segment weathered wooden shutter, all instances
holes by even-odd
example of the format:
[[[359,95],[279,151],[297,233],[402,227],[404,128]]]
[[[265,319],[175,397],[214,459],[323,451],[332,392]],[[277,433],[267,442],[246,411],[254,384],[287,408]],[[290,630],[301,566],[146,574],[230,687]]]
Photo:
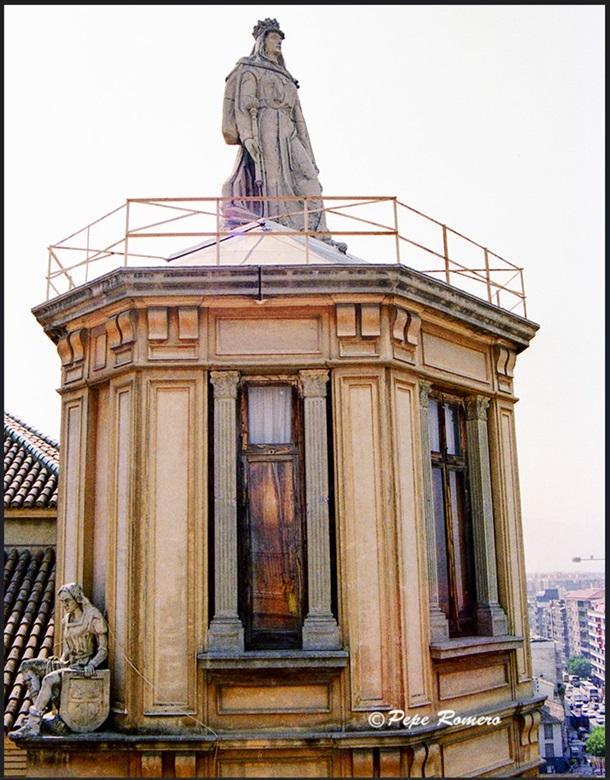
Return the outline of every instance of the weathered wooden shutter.
[[[246,387],[241,406],[242,413],[240,538],[241,556],[241,594],[242,616],[246,630],[246,645],[252,649],[300,647],[305,591],[304,531],[302,494],[301,423],[295,389],[287,385],[270,387],[269,396],[258,397],[256,405],[248,400]],[[288,414],[290,419],[280,426],[277,421]],[[261,426],[260,415],[264,414],[269,423]],[[278,438],[279,442],[264,440]]]

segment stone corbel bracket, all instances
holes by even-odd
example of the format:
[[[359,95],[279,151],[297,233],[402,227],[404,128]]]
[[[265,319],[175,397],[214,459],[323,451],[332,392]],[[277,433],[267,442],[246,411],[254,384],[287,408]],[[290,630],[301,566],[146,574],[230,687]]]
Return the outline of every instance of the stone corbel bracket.
[[[108,344],[114,356],[114,366],[119,367],[133,362],[136,337],[136,315],[135,311],[129,310],[120,313],[109,319],[106,324],[106,330],[108,337]]]
[[[57,349],[60,357],[62,368],[64,372],[64,383],[67,384],[83,378],[88,339],[88,331],[85,327],[71,332],[65,336],[61,337],[57,344]]]
[[[392,327],[391,332],[393,355],[395,359],[408,363],[415,364],[416,360],[416,350],[420,342],[421,326],[421,319],[419,315],[415,313],[398,306],[394,306],[392,316]]]
[[[498,389],[503,392],[512,394],[513,390],[513,373],[516,361],[516,353],[507,347],[502,345],[496,344],[493,348],[494,352],[495,366],[496,376],[497,374]]]
[[[182,306],[178,307],[154,307],[147,310],[148,333],[148,360],[178,359],[183,360],[197,359],[199,355],[199,311],[197,307]]]
[[[519,720],[520,742],[521,746],[526,747],[538,742],[538,734],[541,717],[539,710],[519,715],[518,722]]]
[[[422,743],[417,745],[413,746],[412,751],[411,765],[409,771],[409,777],[423,777],[427,778],[436,777],[442,777],[442,761],[439,743]]]
[[[381,334],[381,308],[379,303],[336,303],[337,336],[339,341],[339,353],[341,357],[377,357],[379,353],[379,338]]]

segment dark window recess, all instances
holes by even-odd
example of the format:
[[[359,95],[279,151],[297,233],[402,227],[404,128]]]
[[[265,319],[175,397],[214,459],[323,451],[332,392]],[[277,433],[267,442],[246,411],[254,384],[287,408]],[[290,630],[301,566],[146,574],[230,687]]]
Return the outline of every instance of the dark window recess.
[[[240,395],[240,434],[238,476],[240,565],[239,569],[240,613],[245,629],[246,649],[300,648],[306,589],[305,574],[305,527],[303,513],[303,446],[301,405],[294,386],[287,384],[246,384]]]
[[[435,521],[438,576],[439,606],[448,618],[450,636],[476,635],[476,605],[474,559],[471,515],[468,492],[465,420],[463,405],[459,399],[438,394],[430,397],[429,414],[433,499],[433,508]]]

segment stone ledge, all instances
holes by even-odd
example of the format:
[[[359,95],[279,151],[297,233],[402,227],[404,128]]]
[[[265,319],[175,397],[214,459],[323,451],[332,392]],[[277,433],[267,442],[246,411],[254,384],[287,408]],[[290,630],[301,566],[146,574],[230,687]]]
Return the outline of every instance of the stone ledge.
[[[102,731],[68,735],[63,737],[47,735],[22,739],[13,742],[19,747],[34,750],[80,749],[85,744],[88,750],[118,750],[122,749],[151,750],[174,749],[175,743],[183,743],[183,750],[211,750],[219,744],[225,749],[258,748],[279,748],[310,747],[314,742],[317,747],[334,746],[340,748],[369,748],[375,746],[392,746],[398,743],[404,747],[425,739],[433,739],[441,735],[465,733],[473,727],[461,725],[440,727],[434,722],[425,726],[419,726],[412,729],[394,728],[371,729],[367,728],[344,730],[339,726],[335,729],[294,728],[289,731],[278,729],[243,731],[217,729],[214,734],[173,734]],[[536,695],[525,699],[511,700],[482,708],[474,714],[481,716],[498,716],[504,719],[540,709],[546,699],[545,696]],[[519,771],[531,767],[529,763],[519,767]]]
[[[518,648],[523,645],[524,639],[519,636],[504,635],[487,637],[476,636],[472,637],[462,637],[432,642],[430,646],[431,657],[435,660],[444,660],[486,653],[494,653]]]
[[[241,654],[236,654],[205,652],[199,653],[197,657],[200,668],[215,670],[222,669],[243,669],[247,670],[288,668],[292,669],[315,668],[343,668],[347,666],[349,657],[348,651],[342,650],[335,650],[331,651],[315,650],[302,651],[294,650],[268,650],[266,651],[248,651]]]
[[[468,655],[479,655],[483,653],[499,653],[505,650],[515,650],[523,645],[523,636],[467,636],[430,643],[430,654],[435,661],[444,661],[450,658],[462,658]]]
[[[333,295],[341,293],[379,295],[396,295],[421,304],[473,327],[482,332],[510,340],[518,353],[526,348],[538,329],[538,325],[512,312],[500,308],[479,297],[405,266],[369,263],[361,265],[297,266],[266,266],[263,275],[263,292],[265,297],[286,298],[307,295]],[[257,298],[259,293],[258,267],[217,266],[172,268],[152,267],[139,269],[120,268],[37,306],[32,309],[33,314],[49,335],[68,322],[105,306],[126,300],[134,301],[143,297],[185,297],[191,305],[199,305],[206,297],[237,296]]]

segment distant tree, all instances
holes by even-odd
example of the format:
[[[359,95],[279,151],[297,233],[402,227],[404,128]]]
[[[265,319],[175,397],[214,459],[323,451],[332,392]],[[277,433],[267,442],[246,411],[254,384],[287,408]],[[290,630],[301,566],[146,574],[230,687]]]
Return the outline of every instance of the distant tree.
[[[585,745],[585,751],[592,756],[601,757],[605,756],[605,727],[595,727],[592,731]]]
[[[586,659],[581,656],[576,656],[569,659],[567,667],[569,674],[576,675],[582,678],[590,677],[591,669],[591,663]]]
[[[562,684],[558,684],[557,689],[557,693],[561,700],[562,701],[564,700],[565,694],[565,686]]]

